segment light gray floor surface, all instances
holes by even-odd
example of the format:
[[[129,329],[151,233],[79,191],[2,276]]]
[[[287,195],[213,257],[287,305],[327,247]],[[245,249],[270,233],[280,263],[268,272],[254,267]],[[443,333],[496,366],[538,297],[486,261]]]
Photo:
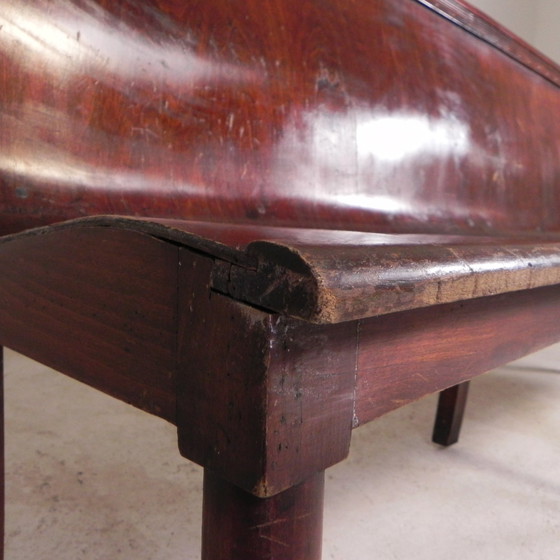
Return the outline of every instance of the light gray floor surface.
[[[324,560],[409,560],[463,558],[479,560],[550,560],[560,557],[560,345],[507,367],[474,379],[461,440],[450,449],[441,449],[429,442],[436,398],[430,397],[392,413],[355,431],[350,459],[328,470],[325,519]],[[6,560],[129,560],[189,560],[199,558],[202,470],[179,456],[173,427],[9,351],[6,360],[7,474],[7,515]]]

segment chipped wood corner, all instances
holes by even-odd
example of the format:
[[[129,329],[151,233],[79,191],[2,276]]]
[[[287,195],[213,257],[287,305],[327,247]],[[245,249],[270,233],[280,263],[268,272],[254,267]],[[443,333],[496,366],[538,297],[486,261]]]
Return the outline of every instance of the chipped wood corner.
[[[210,286],[216,266],[223,266],[201,256],[194,256],[190,267],[183,267],[180,302],[183,315],[181,320],[178,364],[178,404],[177,421],[180,451],[185,456],[256,496],[269,497],[301,482],[311,475],[347,457],[351,435],[354,406],[356,346],[355,334],[342,325],[318,325],[259,309],[216,291]],[[332,380],[326,388],[322,381],[329,375]],[[341,345],[347,338],[351,339],[349,344]]]
[[[309,264],[295,248],[271,242],[258,242],[250,244],[246,253],[257,261],[255,269],[224,262],[217,263],[212,276],[212,288],[221,293],[239,301],[288,316],[295,317],[311,322],[320,322],[322,290],[317,276]]]

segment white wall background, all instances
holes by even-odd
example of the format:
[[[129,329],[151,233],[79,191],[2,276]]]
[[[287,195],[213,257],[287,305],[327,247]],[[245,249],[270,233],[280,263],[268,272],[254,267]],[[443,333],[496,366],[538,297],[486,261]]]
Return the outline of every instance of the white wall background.
[[[534,45],[546,55],[560,63],[560,0],[468,0],[473,5],[485,12],[528,42]]]
[[[536,25],[535,42],[536,46],[555,60],[560,63],[560,0],[538,0],[537,5],[538,5]]]

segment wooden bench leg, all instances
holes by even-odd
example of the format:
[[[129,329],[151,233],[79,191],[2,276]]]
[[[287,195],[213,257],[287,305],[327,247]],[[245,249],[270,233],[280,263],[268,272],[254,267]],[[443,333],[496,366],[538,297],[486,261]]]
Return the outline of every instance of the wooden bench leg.
[[[324,472],[314,475],[305,482],[270,498],[258,498],[205,470],[204,487],[202,560],[320,560],[321,554],[323,506]]]
[[[469,386],[469,382],[467,381],[449,388],[440,393],[439,398],[436,417],[432,439],[436,443],[445,446],[449,446],[457,442],[458,440],[466,404]]]

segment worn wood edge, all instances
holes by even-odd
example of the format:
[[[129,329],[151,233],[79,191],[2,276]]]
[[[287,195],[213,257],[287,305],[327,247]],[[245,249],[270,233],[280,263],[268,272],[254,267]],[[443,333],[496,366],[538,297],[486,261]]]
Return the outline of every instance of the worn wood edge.
[[[269,316],[264,313],[212,292],[210,285],[212,262],[203,256],[197,257],[180,267],[178,294],[179,317],[177,355],[177,421],[179,450],[182,456],[221,476],[247,492],[258,493],[256,487],[263,476],[265,455],[266,393],[264,382],[270,351],[266,338],[269,328]],[[236,394],[240,385],[244,389]]]
[[[369,286],[358,290],[353,298],[347,297],[348,285],[340,289],[334,286],[325,294],[338,303],[329,319],[351,320],[450,303],[465,301],[560,284],[560,245],[532,247],[504,246],[474,248],[474,256],[465,255],[462,247],[441,247],[438,258],[422,260],[417,247],[406,248],[395,262],[395,269],[390,269],[380,266],[376,272],[377,283],[370,292]],[[427,273],[428,269],[437,270],[436,274]],[[418,258],[415,265],[415,253],[419,253]]]
[[[317,325],[264,311],[212,291],[210,287],[211,259],[198,256],[182,267],[179,294],[179,325],[177,388],[177,424],[181,454],[252,494],[263,498],[275,495],[346,458],[349,450],[354,409],[355,371],[357,347],[357,331],[346,324]]]
[[[331,324],[437,305],[560,284],[560,243],[532,239],[515,238],[509,245],[507,237],[497,238],[494,246],[486,239],[479,245],[452,245],[428,243],[424,245],[373,245],[363,249],[367,264],[358,275],[356,263],[350,260],[343,266],[336,263],[345,259],[346,246],[310,246],[271,240],[253,241],[242,251],[188,231],[188,221],[184,221],[184,229],[162,223],[156,219],[115,216],[98,216],[73,220],[0,238],[0,245],[27,236],[36,236],[70,228],[95,227],[134,231],[181,246],[215,259],[210,286],[213,290],[255,307],[318,324]],[[429,256],[422,254],[429,249]]]
[[[326,290],[320,285],[321,279],[297,249],[284,244],[267,241],[259,241],[250,244],[247,249],[249,255],[258,263],[254,269],[248,270],[230,263],[216,263],[212,277],[211,286],[215,291],[244,303],[292,317],[316,323],[325,323],[330,321],[319,321],[313,320],[324,306],[321,302],[322,293]]]
[[[264,280],[244,282],[247,276],[230,274],[229,295],[265,307],[318,324],[338,323],[437,305],[560,284],[560,243],[521,244],[517,240],[515,245],[508,246],[505,239],[502,245],[447,246],[443,245],[391,246],[371,247],[372,256],[363,278],[358,278],[353,267],[328,270],[347,250],[343,247],[333,248],[326,258],[320,254],[314,254],[313,248],[289,246],[267,241],[253,242],[248,247],[248,252],[260,262],[256,274],[265,276]],[[299,291],[297,300],[275,296],[274,287],[281,286],[289,293]],[[282,278],[283,270],[289,270],[295,278],[288,280]],[[265,264],[272,256],[274,263],[285,268]],[[428,246],[432,254],[428,258],[422,253]],[[426,270],[438,270],[430,274]]]
[[[556,86],[560,87],[560,66],[483,12],[477,9],[466,2],[455,0],[412,0],[431,10],[487,43],[532,71],[538,74]]]

